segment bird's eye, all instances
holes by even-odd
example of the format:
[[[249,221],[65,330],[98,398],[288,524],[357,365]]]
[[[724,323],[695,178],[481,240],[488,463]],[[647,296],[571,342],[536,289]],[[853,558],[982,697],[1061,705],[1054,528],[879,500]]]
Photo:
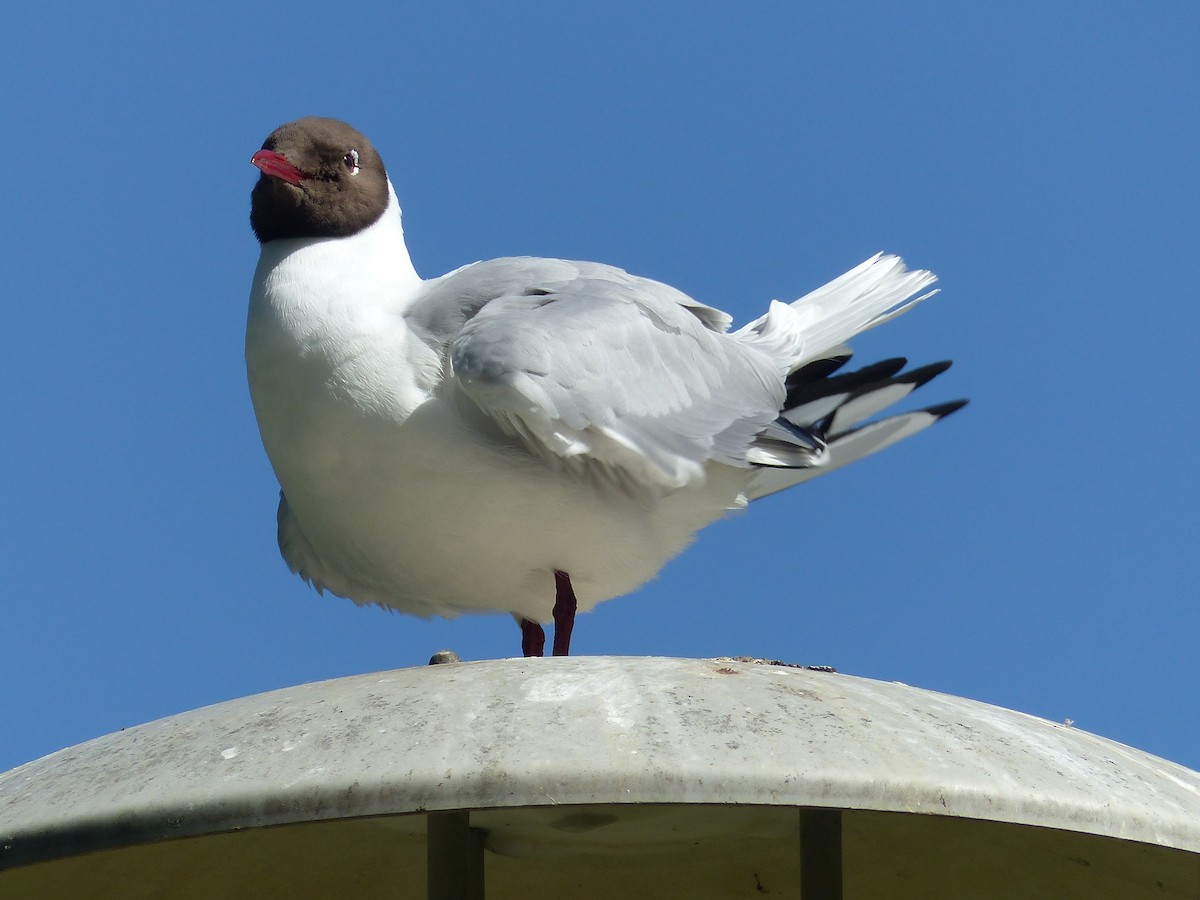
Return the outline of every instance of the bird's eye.
[[[359,154],[355,149],[350,149],[343,158],[344,163],[350,171],[351,176],[359,173]]]

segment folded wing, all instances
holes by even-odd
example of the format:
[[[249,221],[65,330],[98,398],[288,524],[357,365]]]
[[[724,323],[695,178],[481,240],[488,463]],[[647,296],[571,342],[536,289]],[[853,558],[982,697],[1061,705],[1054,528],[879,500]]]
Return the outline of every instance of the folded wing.
[[[445,329],[450,373],[461,394],[533,452],[558,462],[596,469],[649,489],[670,490],[702,478],[707,461],[750,467],[755,438],[776,420],[784,399],[785,364],[764,351],[726,335],[728,317],[663,284],[603,265],[555,260],[501,259],[466,267],[432,285],[426,309],[466,304],[471,309],[455,332],[453,323]],[[808,453],[798,429],[786,424],[778,430],[798,441],[795,453]]]

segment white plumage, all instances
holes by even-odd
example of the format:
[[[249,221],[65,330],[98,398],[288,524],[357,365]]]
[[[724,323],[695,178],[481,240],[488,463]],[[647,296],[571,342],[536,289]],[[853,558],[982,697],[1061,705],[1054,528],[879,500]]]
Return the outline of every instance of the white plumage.
[[[378,221],[353,235],[331,238],[282,238],[264,243],[251,294],[246,351],[250,385],[264,443],[282,487],[278,535],[287,564],[320,590],[422,616],[502,610],[535,622],[548,622],[555,597],[555,571],[569,573],[581,610],[639,587],[685,546],[699,528],[753,499],[844,464],[918,431],[951,410],[951,405],[900,415],[855,431],[853,427],[923,382],[893,375],[839,389],[822,364],[804,389],[805,365],[847,355],[846,341],[923,300],[935,276],[880,254],[792,304],[773,303],[764,317],[730,333],[728,316],[657,282],[594,263],[522,258],[477,263],[425,282],[416,275],[404,244],[399,208],[389,183],[390,205]],[[797,391],[804,403],[785,412],[788,391]]]

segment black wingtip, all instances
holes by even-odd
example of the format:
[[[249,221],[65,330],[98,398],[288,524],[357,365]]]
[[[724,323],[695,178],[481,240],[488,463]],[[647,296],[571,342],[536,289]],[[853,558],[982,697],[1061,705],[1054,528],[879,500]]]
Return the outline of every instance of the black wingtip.
[[[827,369],[828,360],[817,360],[802,367],[789,375],[785,382],[787,393],[784,409],[791,409],[817,398],[840,392],[851,392],[871,384],[891,379],[907,365],[907,358],[895,357],[874,363],[852,372],[831,375]],[[839,357],[839,368],[849,357]]]
[[[864,367],[851,374],[864,383],[880,379],[891,378],[903,369],[908,363],[908,359],[904,357],[892,357]]]
[[[812,361],[789,374],[787,381],[789,387],[810,382],[822,380],[844,366],[851,357],[849,353]]]
[[[925,408],[923,411],[932,415],[939,419],[943,418],[968,405],[969,399],[960,399]]]
[[[950,368],[953,364],[951,360],[943,360],[914,369],[900,377],[897,381],[913,384],[914,389],[922,386]]]

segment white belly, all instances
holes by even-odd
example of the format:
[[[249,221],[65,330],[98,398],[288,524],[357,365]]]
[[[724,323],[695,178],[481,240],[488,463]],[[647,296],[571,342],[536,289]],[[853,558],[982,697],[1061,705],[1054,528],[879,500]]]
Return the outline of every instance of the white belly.
[[[306,426],[292,418],[291,434],[276,445],[263,434],[294,518],[312,552],[288,561],[318,585],[361,603],[374,603],[420,615],[454,615],[464,612],[505,611],[538,621],[548,621],[554,600],[554,570],[569,572],[582,610],[642,585],[689,542],[693,533],[735,505],[747,473],[720,466],[704,487],[637,501],[613,487],[553,466],[508,441],[486,439],[449,404],[430,399],[402,423],[380,419],[363,420],[360,413],[328,403],[311,406]]]

